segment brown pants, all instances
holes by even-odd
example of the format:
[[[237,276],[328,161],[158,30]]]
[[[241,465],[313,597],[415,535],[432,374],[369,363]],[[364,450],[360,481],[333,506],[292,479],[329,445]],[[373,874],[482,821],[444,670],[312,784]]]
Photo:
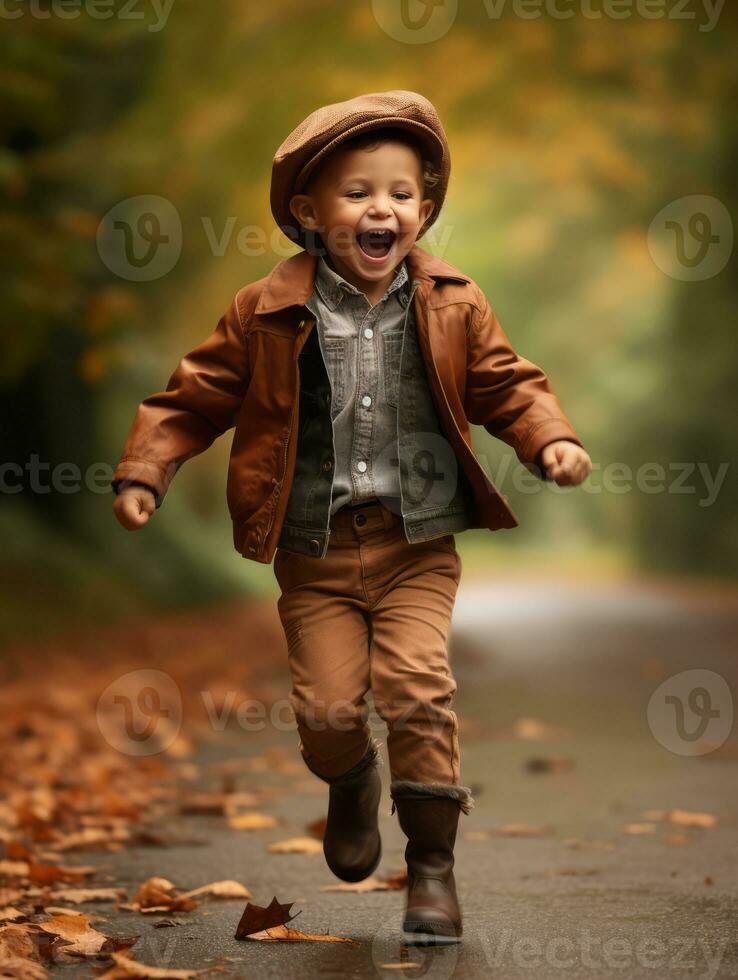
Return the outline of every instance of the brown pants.
[[[354,508],[342,507],[332,519],[329,547],[323,559],[277,549],[273,571],[282,592],[277,605],[287,641],[292,680],[290,700],[297,721],[301,753],[309,769],[322,778],[341,775],[361,759],[372,741],[365,697],[371,690],[377,713],[388,726],[388,750],[392,780],[409,780],[426,783],[459,784],[460,772],[457,718],[450,705],[457,687],[448,662],[447,638],[462,566],[452,534],[427,542],[412,545],[405,539],[401,518],[378,502]]]

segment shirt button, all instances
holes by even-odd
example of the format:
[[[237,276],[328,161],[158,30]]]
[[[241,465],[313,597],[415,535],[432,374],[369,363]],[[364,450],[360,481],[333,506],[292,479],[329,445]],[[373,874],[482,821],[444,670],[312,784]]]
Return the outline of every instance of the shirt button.
[[[357,463],[356,467],[359,472],[363,473],[365,472],[367,468],[367,463],[362,460]]]
[[[371,328],[365,328],[364,333],[365,338],[370,340],[373,336],[373,329]]]
[[[322,463],[322,468],[324,472],[328,472],[332,471],[333,463],[332,459],[327,459]]]
[[[368,407],[371,405],[372,401],[371,397],[367,395],[366,395],[362,397],[361,402],[364,407]]]

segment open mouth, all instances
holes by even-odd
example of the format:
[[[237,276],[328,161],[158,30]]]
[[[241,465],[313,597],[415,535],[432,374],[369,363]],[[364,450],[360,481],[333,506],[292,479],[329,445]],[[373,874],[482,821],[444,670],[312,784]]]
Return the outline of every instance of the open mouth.
[[[359,246],[364,253],[371,258],[377,259],[382,258],[388,255],[396,238],[396,234],[390,230],[370,230],[356,235]]]

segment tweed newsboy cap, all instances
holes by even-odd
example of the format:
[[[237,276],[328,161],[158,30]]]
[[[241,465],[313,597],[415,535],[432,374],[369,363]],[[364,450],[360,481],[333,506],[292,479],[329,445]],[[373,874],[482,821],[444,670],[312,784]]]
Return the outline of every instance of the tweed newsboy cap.
[[[278,225],[289,238],[304,247],[306,242],[304,231],[290,211],[289,202],[293,195],[301,193],[315,167],[344,141],[366,131],[386,127],[396,127],[413,133],[424,148],[426,155],[440,175],[439,183],[428,193],[435,202],[434,210],[417,235],[419,239],[438,217],[446,194],[450,173],[450,155],[446,135],[435,108],[428,99],[413,91],[396,90],[365,94],[346,101],[325,106],[314,111],[293,130],[277,150],[273,162],[270,196],[271,210]]]

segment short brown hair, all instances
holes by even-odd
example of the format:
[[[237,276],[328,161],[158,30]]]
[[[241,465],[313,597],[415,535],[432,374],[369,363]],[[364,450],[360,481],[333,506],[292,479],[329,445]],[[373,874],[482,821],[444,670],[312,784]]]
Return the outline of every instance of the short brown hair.
[[[363,132],[340,143],[334,152],[350,149],[363,149],[371,151],[388,142],[401,142],[414,150],[420,158],[424,188],[423,193],[438,205],[434,192],[441,178],[439,171],[435,168],[431,160],[425,155],[424,146],[411,132],[397,127],[389,126]],[[327,156],[310,176],[302,193],[310,193],[310,188],[317,176]]]

